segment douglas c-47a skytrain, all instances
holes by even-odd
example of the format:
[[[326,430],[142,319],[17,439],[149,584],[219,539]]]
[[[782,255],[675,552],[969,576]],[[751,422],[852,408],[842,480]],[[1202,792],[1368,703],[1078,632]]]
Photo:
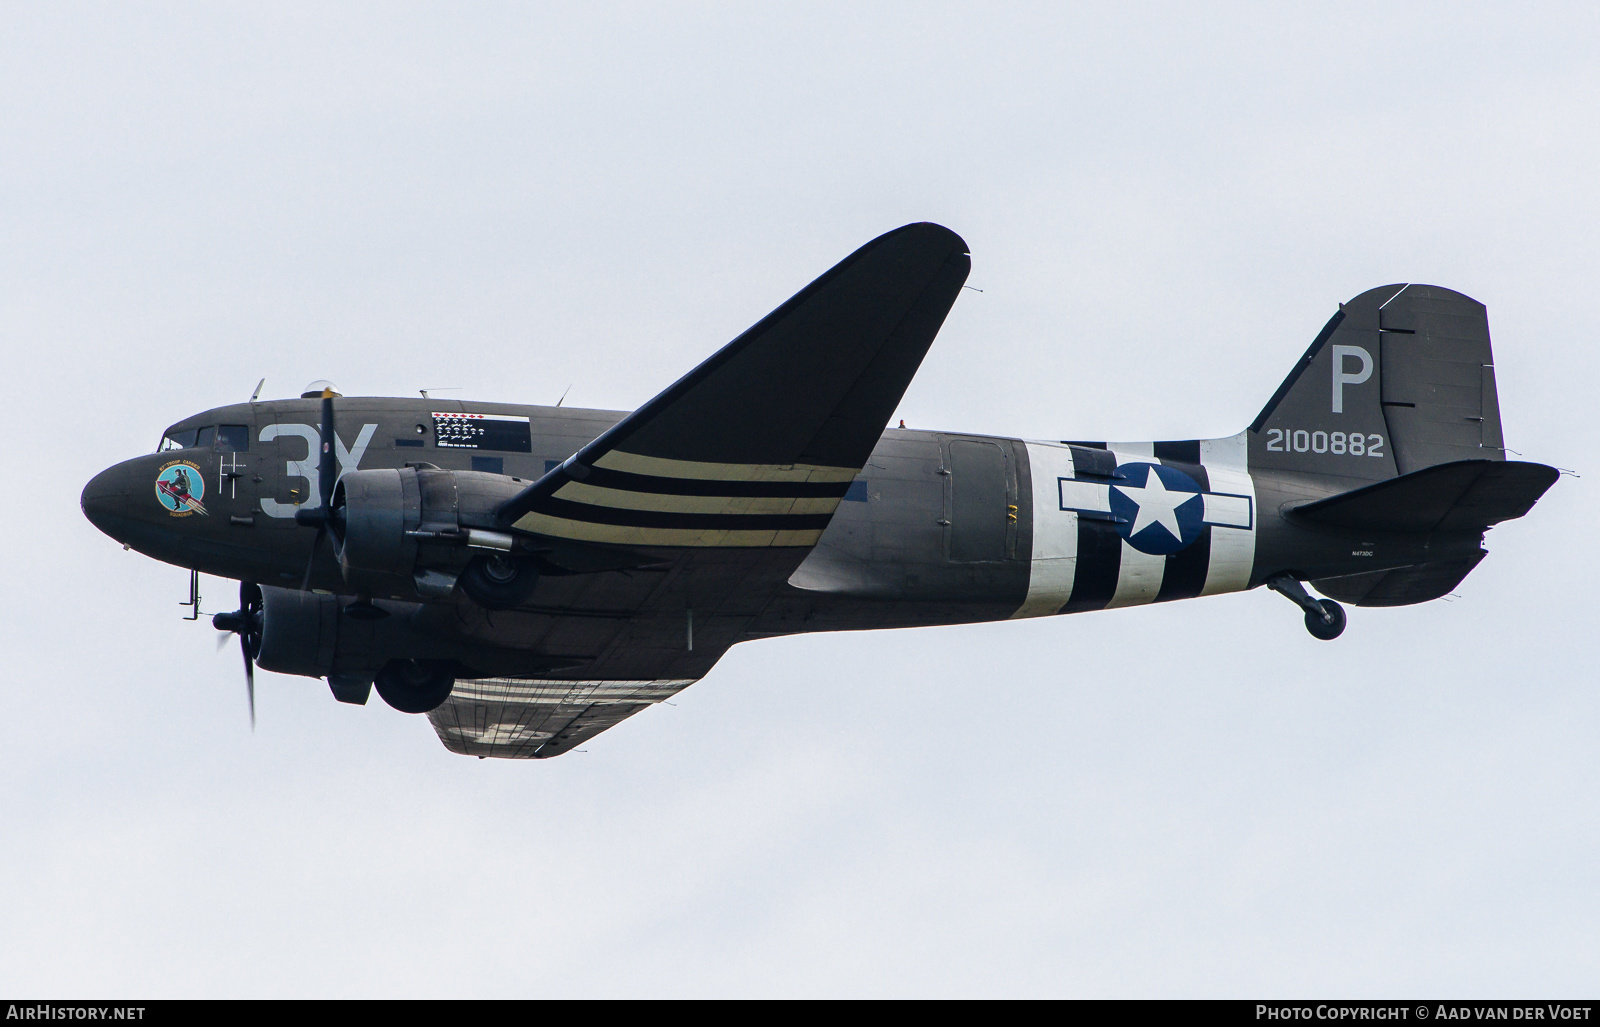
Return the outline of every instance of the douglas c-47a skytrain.
[[[1230,438],[1129,443],[1024,440],[885,427],[958,294],[971,266],[964,240],[937,224],[912,224],[872,240],[635,412],[620,412],[404,398],[345,398],[326,386],[292,400],[228,405],[183,419],[167,429],[158,452],[112,466],[86,485],[83,512],[104,533],[160,561],[241,581],[239,610],[214,616],[215,627],[240,635],[253,704],[253,668],[326,679],[338,701],[364,704],[372,688],[395,709],[426,714],[446,747],[461,754],[518,758],[554,757],[703,677],[734,643],[795,633],[962,623],[1083,612],[1270,586],[1298,605],[1313,636],[1332,640],[1346,625],[1342,603],[1403,606],[1445,596],[1482,558],[1485,529],[1526,513],[1558,476],[1550,466],[1506,460],[1485,307],[1462,294],[1429,285],[1395,284],[1366,291],[1338,309],[1249,428]]]

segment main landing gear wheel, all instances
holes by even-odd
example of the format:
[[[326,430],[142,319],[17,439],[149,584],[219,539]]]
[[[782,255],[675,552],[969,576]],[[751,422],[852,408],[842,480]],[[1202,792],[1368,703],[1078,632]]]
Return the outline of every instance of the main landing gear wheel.
[[[442,705],[451,693],[455,682],[455,676],[449,664],[436,661],[420,661],[397,659],[388,662],[375,677],[373,683],[380,696],[394,709],[407,713],[426,713]]]
[[[1325,615],[1317,615],[1308,610],[1305,614],[1305,624],[1309,633],[1319,640],[1333,640],[1341,634],[1347,624],[1347,617],[1342,606],[1332,600],[1324,599],[1318,603]]]
[[[1283,572],[1273,576],[1265,582],[1268,587],[1292,600],[1305,611],[1305,625],[1311,635],[1320,640],[1333,640],[1343,632],[1347,622],[1345,611],[1338,603],[1327,599],[1320,600],[1312,598],[1306,591],[1300,580],[1293,573]]]

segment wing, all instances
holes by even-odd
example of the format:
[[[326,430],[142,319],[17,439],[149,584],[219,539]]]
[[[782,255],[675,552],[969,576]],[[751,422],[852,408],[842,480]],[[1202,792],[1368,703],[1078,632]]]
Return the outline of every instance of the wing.
[[[465,605],[452,611],[454,629],[481,641],[559,656],[568,667],[534,680],[491,678],[459,681],[451,699],[428,716],[450,750],[480,756],[543,758],[559,754],[703,677],[781,589],[817,540],[872,450],[958,294],[971,265],[963,240],[940,225],[916,224],[889,233],[862,247],[640,409],[625,418],[496,511],[506,528],[538,535],[543,558],[566,573],[544,577],[533,601],[515,612],[492,613]]]
[[[924,223],[899,228],[865,245],[655,398],[607,431],[500,509],[499,517],[509,528],[559,539],[658,547],[809,547],[817,541],[854,476],[861,470],[964,283],[971,264],[963,240],[945,227]]]
[[[449,701],[427,714],[441,741],[451,752],[482,757],[537,759],[560,755],[654,703],[668,699],[693,681],[686,680],[606,681],[480,679],[458,681]]]

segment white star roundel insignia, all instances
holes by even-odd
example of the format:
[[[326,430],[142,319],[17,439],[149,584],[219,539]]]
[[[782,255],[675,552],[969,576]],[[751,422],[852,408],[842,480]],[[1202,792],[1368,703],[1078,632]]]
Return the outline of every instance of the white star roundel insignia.
[[[1118,476],[1126,480],[1111,483],[1109,502],[1120,535],[1139,551],[1155,555],[1171,554],[1184,549],[1198,538],[1204,528],[1204,502],[1200,485],[1192,477],[1174,468],[1153,463],[1133,462],[1118,466]]]

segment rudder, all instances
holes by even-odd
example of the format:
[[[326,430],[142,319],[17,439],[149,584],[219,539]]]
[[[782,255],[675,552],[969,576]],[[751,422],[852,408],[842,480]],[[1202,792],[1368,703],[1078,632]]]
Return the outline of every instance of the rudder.
[[[1403,474],[1440,464],[1469,459],[1504,460],[1504,448],[1485,305],[1455,291],[1433,286],[1409,285],[1379,309],[1381,342],[1382,406],[1393,438],[1398,472]]]

